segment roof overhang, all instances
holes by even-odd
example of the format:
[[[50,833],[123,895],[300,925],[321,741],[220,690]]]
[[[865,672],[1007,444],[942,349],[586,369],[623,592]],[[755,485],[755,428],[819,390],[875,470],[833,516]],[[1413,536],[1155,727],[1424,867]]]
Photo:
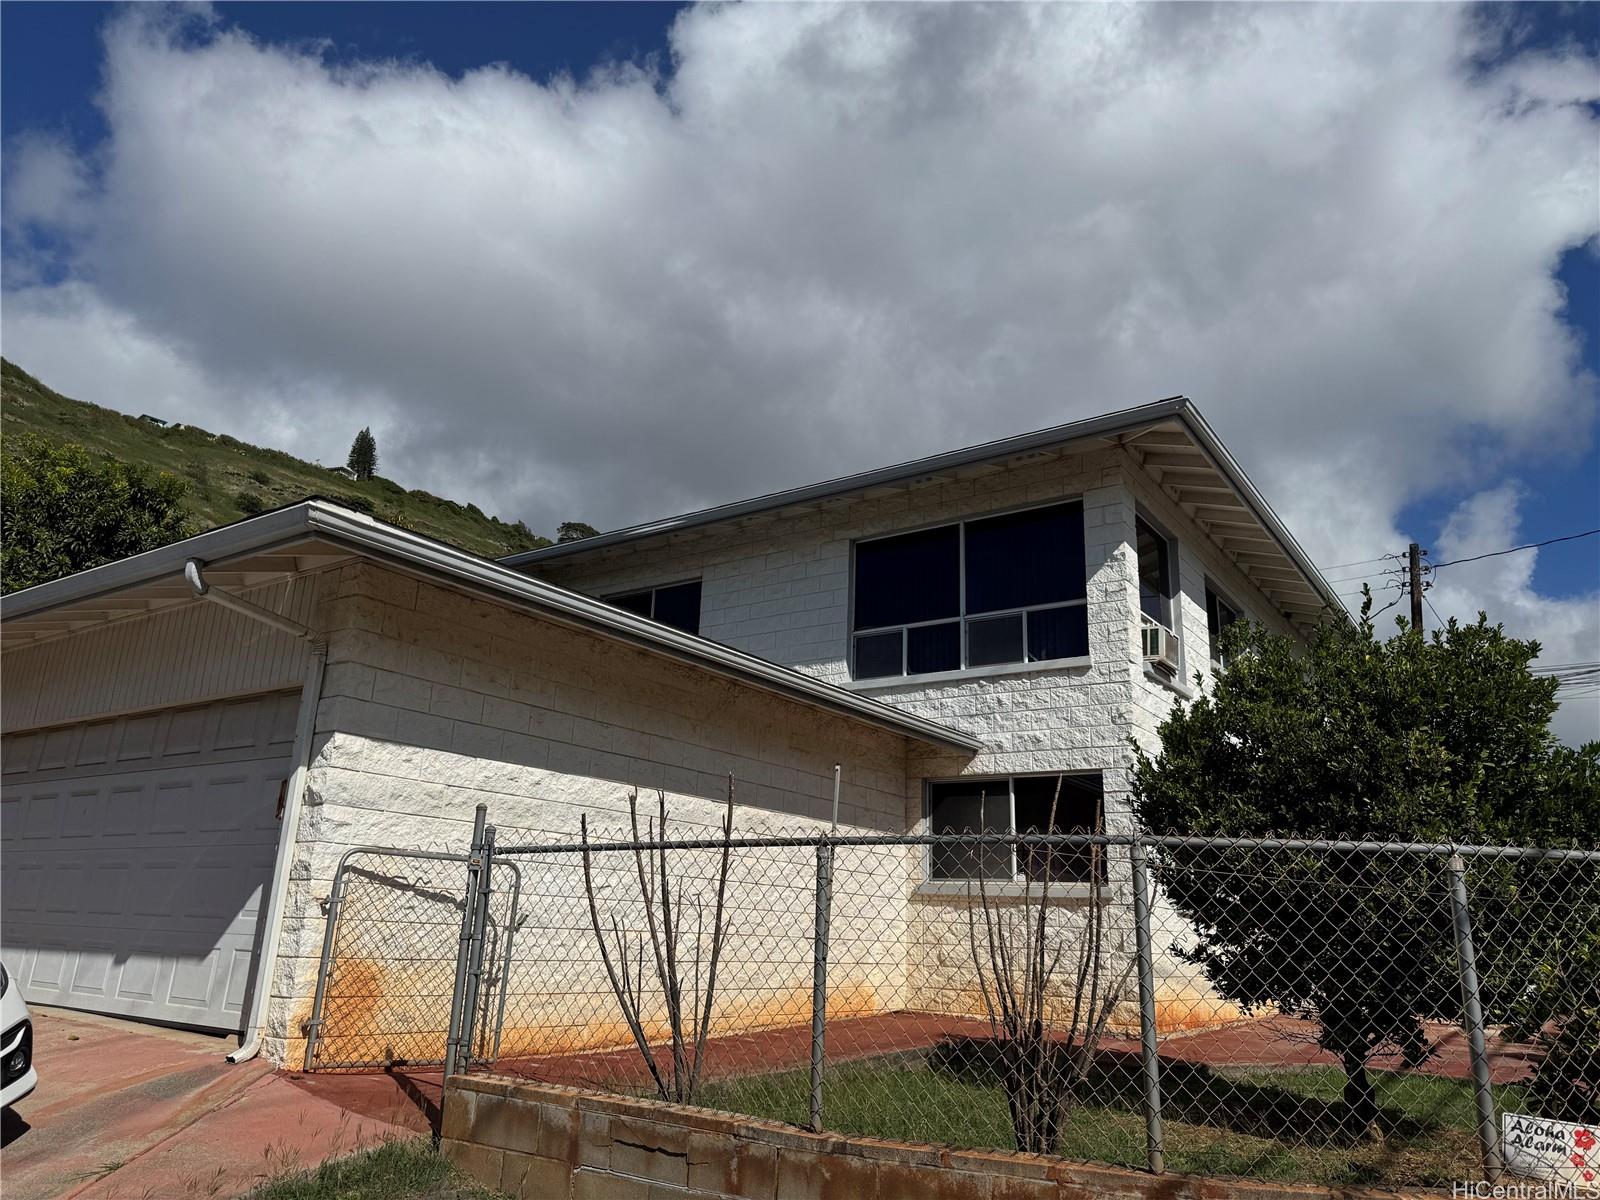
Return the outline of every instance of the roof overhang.
[[[1341,601],[1189,399],[1179,396],[1079,421],[798,488],[786,490],[502,558],[505,566],[532,569],[581,556],[620,552],[645,539],[690,540],[721,524],[748,524],[838,506],[1095,449],[1121,448],[1214,542],[1291,623],[1304,632],[1321,621],[1347,615]]]
[[[310,500],[229,525],[158,549],[0,597],[0,643],[8,649],[200,600],[183,575],[188,560],[199,559],[211,587],[249,588],[358,559],[372,559],[423,578],[471,591],[569,627],[582,629],[919,742],[971,754],[983,748],[978,738],[753,656],[659,624],[458,549],[322,500]]]

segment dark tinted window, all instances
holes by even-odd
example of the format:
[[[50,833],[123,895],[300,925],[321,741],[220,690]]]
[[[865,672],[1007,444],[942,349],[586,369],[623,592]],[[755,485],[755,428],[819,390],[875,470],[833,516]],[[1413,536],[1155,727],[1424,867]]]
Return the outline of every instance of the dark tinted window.
[[[612,595],[605,598],[612,605],[692,634],[698,634],[702,586],[699,580],[685,583]]]
[[[931,784],[929,789],[930,827],[932,833],[1008,832],[1010,827],[1009,781],[1002,779]],[[1012,878],[1011,846],[933,845],[930,856],[930,877],[934,879],[967,879],[982,878],[1008,880]]]
[[[1097,831],[1103,781],[1098,776],[1062,775],[1022,777],[1014,779],[1017,832],[1090,833]],[[1088,882],[1096,857],[1091,847],[1020,847],[1018,857],[1023,873],[1029,879]],[[1099,856],[1099,877],[1105,879],[1103,851]],[[1055,809],[1055,820],[1051,823],[1052,803]]]
[[[959,621],[914,627],[907,630],[907,673],[914,674],[958,670],[961,666],[961,634]]]
[[[1221,646],[1223,631],[1242,618],[1237,610],[1224,598],[1208,587],[1206,591],[1207,614],[1211,660],[1222,665],[1226,659]]]
[[[1088,626],[1087,607],[1082,604],[1067,607],[1030,611],[1027,615],[1028,660],[1034,662],[1088,656]]]
[[[650,617],[651,613],[652,592],[647,590],[608,597],[608,603],[641,616]]]
[[[966,528],[966,611],[969,615],[1081,599],[1086,595],[1082,503],[1074,502],[968,522]]]
[[[946,527],[860,543],[856,547],[854,628],[861,629],[916,623],[960,616],[960,526]]]
[[[855,640],[855,663],[854,678],[859,679],[903,675],[903,661],[902,632],[897,630],[889,633],[859,636]]]
[[[1023,631],[1023,617],[1021,613],[994,618],[975,619],[968,622],[968,664],[973,667],[1022,661]]]
[[[702,591],[701,582],[697,581],[655,589],[654,620],[691,634],[698,634]]]
[[[1171,629],[1170,600],[1173,594],[1173,577],[1170,542],[1140,518],[1136,523],[1136,545],[1139,575],[1141,611],[1155,621]]]

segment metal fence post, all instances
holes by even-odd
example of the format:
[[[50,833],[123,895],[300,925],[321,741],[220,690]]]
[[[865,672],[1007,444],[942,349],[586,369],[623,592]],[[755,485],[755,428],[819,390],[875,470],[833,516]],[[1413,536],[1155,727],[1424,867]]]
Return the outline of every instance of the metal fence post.
[[[1164,1158],[1160,1067],[1158,1054],[1149,886],[1144,847],[1136,832],[1129,846],[1132,879],[1138,978],[1148,1169],[1157,1175],[1164,1172]]]
[[[834,848],[830,840],[825,836],[817,846],[814,935],[813,944],[813,982],[810,1073],[810,1127],[814,1132],[822,1129],[823,1075],[825,1056],[826,984]]]
[[[478,1058],[479,1008],[482,996],[483,967],[486,949],[488,918],[492,902],[495,837],[495,826],[487,825],[484,832],[471,945],[465,998],[463,1004],[463,1028],[460,1040],[460,1064],[468,1068]]]
[[[331,968],[331,960],[346,877],[346,863],[341,861],[334,878],[329,896],[324,935],[310,1019],[305,1023],[306,1041],[303,1068],[308,1073],[312,1071],[322,1026],[327,984]],[[263,980],[258,986],[270,985],[270,981]]]
[[[476,807],[472,844],[467,868],[461,925],[452,991],[443,1076],[446,1080],[459,1069],[462,1046],[460,1036],[463,1026],[463,1010],[473,933],[476,923],[476,898],[487,816],[486,804],[481,803]]]
[[[1478,1134],[1485,1177],[1489,1183],[1498,1183],[1503,1167],[1485,1038],[1485,1029],[1463,860],[1459,853],[1452,853],[1448,861],[1455,938],[1467,1028],[1477,1116]]]

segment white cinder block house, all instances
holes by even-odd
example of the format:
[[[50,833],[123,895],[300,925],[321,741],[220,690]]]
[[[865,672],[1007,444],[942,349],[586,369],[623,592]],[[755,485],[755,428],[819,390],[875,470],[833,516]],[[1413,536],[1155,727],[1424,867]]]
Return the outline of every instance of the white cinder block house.
[[[618,812],[629,787],[665,790],[680,820],[710,820],[732,772],[744,831],[827,822],[835,762],[843,772],[842,822],[863,830],[1041,827],[1058,772],[1071,778],[1060,826],[1126,822],[1130,736],[1147,737],[1173,699],[1210,670],[1216,630],[1239,616],[1302,632],[1339,606],[1336,597],[1190,403],[1180,398],[491,562],[313,500],[3,598],[2,951],[30,1001],[238,1032],[281,1062],[299,1054],[332,869],[350,845],[465,845],[475,804],[533,836],[570,839],[581,811]],[[909,868],[894,921],[913,924],[950,902],[975,869],[1020,881],[1028,867],[936,854]],[[894,1004],[940,984],[908,972]]]

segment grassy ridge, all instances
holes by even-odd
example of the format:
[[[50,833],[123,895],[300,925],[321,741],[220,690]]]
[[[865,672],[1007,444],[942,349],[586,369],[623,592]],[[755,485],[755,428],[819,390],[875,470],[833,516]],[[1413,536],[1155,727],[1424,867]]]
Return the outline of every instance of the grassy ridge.
[[[186,502],[198,532],[313,495],[328,497],[396,525],[485,556],[494,557],[551,544],[519,522],[510,524],[466,505],[419,490],[409,491],[382,476],[360,483],[275,449],[258,447],[190,425],[165,427],[57,393],[9,361],[0,360],[0,446],[19,433],[33,433],[53,443],[77,443],[96,453],[179,475],[190,484]]]

